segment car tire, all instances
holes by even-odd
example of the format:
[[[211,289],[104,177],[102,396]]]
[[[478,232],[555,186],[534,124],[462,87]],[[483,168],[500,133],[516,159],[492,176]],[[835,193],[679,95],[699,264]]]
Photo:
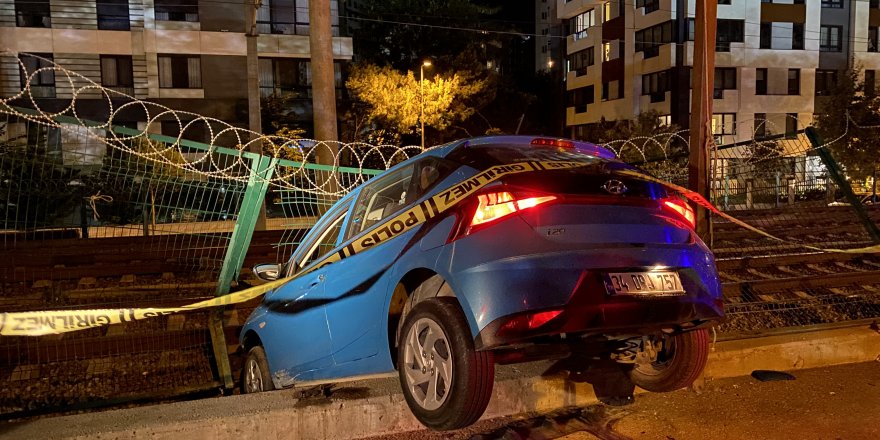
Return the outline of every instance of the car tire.
[[[706,329],[699,329],[672,336],[663,336],[664,346],[660,351],[655,362],[637,362],[630,372],[630,378],[634,384],[648,391],[657,392],[671,392],[689,386],[700,376],[707,362],[709,347],[709,337]]]
[[[268,364],[264,349],[260,346],[255,346],[248,351],[242,372],[241,387],[242,393],[248,394],[274,390],[274,384],[270,376]]]
[[[491,397],[494,380],[494,355],[488,351],[475,351],[469,327],[458,303],[452,298],[431,298],[418,303],[411,311],[405,320],[398,345],[398,369],[401,386],[408,405],[418,420],[427,427],[437,430],[448,430],[461,428],[476,422],[484,412]]]

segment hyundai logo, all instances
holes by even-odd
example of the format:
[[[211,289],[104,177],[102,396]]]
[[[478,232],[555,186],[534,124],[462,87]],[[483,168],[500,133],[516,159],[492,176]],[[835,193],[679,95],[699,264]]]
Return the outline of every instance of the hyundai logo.
[[[602,187],[604,190],[611,194],[617,195],[621,195],[625,193],[628,189],[624,183],[619,180],[613,179],[605,182]]]

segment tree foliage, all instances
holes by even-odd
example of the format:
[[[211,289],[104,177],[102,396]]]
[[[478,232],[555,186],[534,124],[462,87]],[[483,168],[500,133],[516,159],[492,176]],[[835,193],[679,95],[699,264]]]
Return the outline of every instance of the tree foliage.
[[[878,148],[880,142],[880,115],[880,98],[874,90],[865,89],[864,84],[859,78],[860,68],[845,71],[830,95],[826,98],[820,107],[816,121],[819,132],[825,142],[830,142],[828,147],[834,157],[845,169],[848,176],[855,179],[862,179],[871,175],[880,163]]]
[[[422,85],[416,78],[411,70],[403,74],[389,66],[381,67],[371,64],[361,64],[353,67],[347,85],[353,96],[366,104],[365,110],[369,120],[385,128],[390,128],[402,133],[417,131],[421,112],[426,125],[438,130],[443,130],[453,124],[466,119],[476,111],[468,102],[487,88],[488,79],[468,79],[466,75],[455,73],[448,75],[435,75],[431,78],[425,78]],[[424,111],[420,112],[423,104]]]

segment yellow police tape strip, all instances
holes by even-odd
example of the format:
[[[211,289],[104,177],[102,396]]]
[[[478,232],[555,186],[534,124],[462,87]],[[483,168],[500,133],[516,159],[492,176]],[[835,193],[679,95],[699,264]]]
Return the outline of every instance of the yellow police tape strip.
[[[141,308],[13,312],[0,314],[0,336],[38,336],[64,333],[199,309],[230,305],[248,301],[321,267],[351,256],[398,236],[440,214],[487,185],[507,175],[540,170],[573,168],[583,166],[578,162],[550,161],[546,162],[527,162],[495,166],[459,183],[385,222],[369,229],[367,233],[343,245],[340,249],[294,277],[286,278],[227,295],[175,308]]]
[[[617,173],[631,176],[661,184],[677,192],[682,196],[717,215],[739,226],[768,238],[782,242],[790,243],[789,241],[773,235],[759,229],[741,220],[735,218],[721,211],[702,196],[695,192],[675,184],[635,171],[625,170]],[[832,249],[818,247],[805,244],[793,243],[799,246],[812,250],[825,252],[844,253],[880,253],[880,245],[850,249]]]
[[[356,254],[400,235],[440,214],[487,185],[507,175],[531,171],[573,168],[583,166],[580,162],[550,161],[546,162],[526,162],[492,167],[428,199],[387,221],[371,228],[366,233],[343,245],[340,249],[294,277],[286,278],[227,295],[175,308],[141,308],[13,312],[0,314],[0,336],[37,336],[63,333],[212,307],[232,305],[256,298],[292,280],[316,269]],[[662,184],[697,204],[738,225],[768,238],[782,242],[787,241],[767,233],[747,223],[723,213],[699,194],[682,187],[636,171],[624,170],[616,173]],[[818,251],[846,253],[880,253],[880,245],[854,249],[828,249],[801,244],[804,248]]]

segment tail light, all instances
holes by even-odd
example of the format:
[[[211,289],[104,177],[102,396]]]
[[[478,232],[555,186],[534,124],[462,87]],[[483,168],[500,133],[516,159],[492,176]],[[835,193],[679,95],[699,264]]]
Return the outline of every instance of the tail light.
[[[661,200],[663,209],[674,213],[686,222],[691,229],[694,229],[696,224],[695,212],[688,204],[687,202],[680,198],[676,197],[672,197]]]
[[[556,196],[543,196],[523,198],[517,199],[508,191],[481,194],[477,196],[478,205],[470,224],[471,227],[487,223],[499,219],[516,212],[531,208],[536,206],[556,199]]]
[[[518,332],[532,330],[539,328],[554,318],[561,314],[562,310],[550,310],[548,311],[519,315],[508,321],[501,326],[497,332],[500,335],[512,332]]]

